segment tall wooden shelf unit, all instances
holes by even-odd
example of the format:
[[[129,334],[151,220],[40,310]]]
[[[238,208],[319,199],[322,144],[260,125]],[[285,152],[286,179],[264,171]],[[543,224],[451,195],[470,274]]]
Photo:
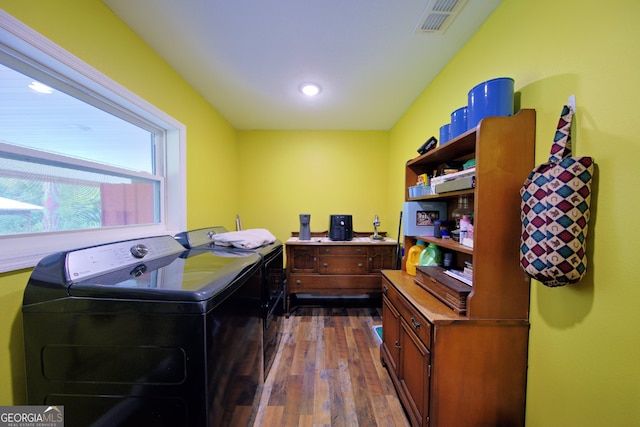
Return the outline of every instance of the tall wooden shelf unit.
[[[526,109],[510,117],[487,117],[479,125],[436,149],[407,162],[405,183],[407,187],[415,184],[418,175],[439,169],[446,161],[476,159],[476,189],[431,195],[408,200],[447,201],[449,217],[460,195],[467,195],[473,200],[474,218],[474,248],[461,245],[455,241],[423,236],[404,236],[404,247],[409,249],[418,239],[438,245],[445,251],[453,252],[456,266],[462,267],[465,261],[473,262],[473,286],[466,300],[466,311],[458,313],[422,287],[405,270],[406,256],[400,270],[383,270],[383,340],[380,357],[388,369],[413,426],[423,426],[524,425],[529,321],[529,279],[519,267],[520,203],[519,190],[534,164],[535,130],[535,110]]]

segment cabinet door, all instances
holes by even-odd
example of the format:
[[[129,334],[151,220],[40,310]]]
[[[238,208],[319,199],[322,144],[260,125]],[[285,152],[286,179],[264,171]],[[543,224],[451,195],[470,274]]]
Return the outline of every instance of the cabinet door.
[[[386,296],[384,294],[382,299],[383,323],[383,345],[386,349],[386,353],[390,356],[390,360],[388,362],[388,368],[397,373],[398,371],[399,348],[400,344],[399,339],[399,323],[400,315]]]
[[[374,246],[369,248],[368,253],[369,268],[369,272],[375,273],[379,272],[384,269],[394,269],[394,259],[396,251],[395,246]]]
[[[317,252],[315,247],[304,247],[293,247],[288,255],[287,263],[291,265],[291,272],[300,273],[308,273],[317,272]]]
[[[413,420],[412,424],[423,426],[427,426],[428,410],[429,386],[430,354],[427,348],[413,331],[411,326],[406,322],[404,318],[400,318],[400,358],[399,375],[400,383],[409,401],[408,413]]]

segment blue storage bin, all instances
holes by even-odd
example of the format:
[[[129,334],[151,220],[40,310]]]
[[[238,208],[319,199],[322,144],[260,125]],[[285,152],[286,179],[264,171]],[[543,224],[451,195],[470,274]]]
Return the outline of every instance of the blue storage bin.
[[[410,199],[411,198],[421,197],[424,196],[432,194],[432,190],[430,186],[418,185],[416,186],[410,186],[408,189]]]
[[[468,110],[467,105],[458,109],[451,113],[450,136],[450,140],[464,133],[468,130],[467,123],[468,114]]]
[[[514,107],[514,79],[506,77],[502,77],[486,81],[477,85],[468,92],[468,104],[467,121],[468,129],[474,129],[483,118],[491,116],[512,116]]]
[[[446,143],[451,139],[450,136],[450,124],[446,124],[440,127],[440,145],[444,145]]]

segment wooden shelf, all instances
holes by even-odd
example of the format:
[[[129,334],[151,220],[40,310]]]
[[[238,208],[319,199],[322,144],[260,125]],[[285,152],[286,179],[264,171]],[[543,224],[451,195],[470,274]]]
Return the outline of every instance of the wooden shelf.
[[[383,338],[381,357],[388,370],[413,426],[507,425],[524,427],[529,321],[529,303],[530,281],[518,264],[519,238],[521,229],[519,190],[534,165],[535,131],[535,110],[523,110],[511,117],[488,117],[480,121],[479,125],[438,148],[406,162],[405,187],[414,186],[419,175],[441,169],[446,162],[476,160],[475,189],[404,199],[410,201],[447,202],[447,217],[451,218],[459,196],[469,196],[474,213],[474,247],[470,248],[453,240],[424,236],[404,236],[404,247],[408,250],[418,239],[452,253],[458,268],[467,261],[473,264],[473,286],[469,287],[448,276],[438,267],[420,268],[416,277],[407,275],[405,265],[409,251],[405,250],[402,271],[386,270],[382,272]]]
[[[535,130],[535,110],[527,109],[509,117],[489,117],[482,120],[476,128],[468,131],[442,146],[408,161],[405,170],[405,186],[414,185],[419,175],[441,169],[446,161],[475,159],[476,188],[404,199],[408,201],[442,201],[447,203],[448,219],[456,207],[458,196],[469,196],[474,213],[474,247],[470,248],[451,239],[440,239],[424,236],[404,236],[404,246],[406,250],[419,240],[436,245],[445,250],[453,252],[457,267],[462,267],[465,262],[473,262],[478,284],[469,298],[467,316],[471,318],[486,318],[515,319],[528,318],[529,299],[527,278],[517,262],[520,230],[520,201],[519,190],[534,164]],[[407,250],[401,268],[406,271]],[[497,305],[496,298],[511,302]]]
[[[442,163],[446,161],[456,160],[460,158],[462,153],[466,154],[473,152],[476,141],[476,129],[472,129],[462,134],[443,145],[439,146],[435,149],[406,162],[406,168],[413,168],[434,163]]]
[[[469,195],[473,196],[476,190],[473,189],[466,190],[461,190],[448,192],[444,193],[434,194],[413,198],[407,198],[407,201],[423,201],[436,200],[457,199],[461,195]]]
[[[427,236],[416,236],[421,240],[427,243],[432,243],[444,249],[448,249],[457,252],[468,254],[473,254],[473,248],[463,245],[456,241],[452,239],[446,239],[438,238]]]

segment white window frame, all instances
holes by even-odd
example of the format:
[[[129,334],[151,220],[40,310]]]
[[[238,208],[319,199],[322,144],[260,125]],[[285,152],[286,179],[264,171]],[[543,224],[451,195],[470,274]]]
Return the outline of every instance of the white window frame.
[[[45,256],[52,253],[110,242],[159,235],[173,235],[186,229],[186,126],[138,96],[5,12],[0,9],[0,43],[18,53],[39,63],[77,85],[98,95],[116,107],[132,113],[166,130],[166,139],[163,153],[159,153],[164,157],[164,194],[161,194],[161,223],[139,226],[129,226],[62,232],[4,236],[0,236],[0,273],[33,267]]]

